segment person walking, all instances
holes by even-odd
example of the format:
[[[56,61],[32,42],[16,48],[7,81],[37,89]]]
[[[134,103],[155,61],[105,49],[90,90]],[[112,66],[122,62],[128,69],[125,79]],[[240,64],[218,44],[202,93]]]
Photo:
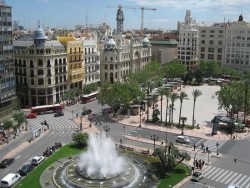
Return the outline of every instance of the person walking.
[[[195,152],[196,147],[195,143],[193,146]]]

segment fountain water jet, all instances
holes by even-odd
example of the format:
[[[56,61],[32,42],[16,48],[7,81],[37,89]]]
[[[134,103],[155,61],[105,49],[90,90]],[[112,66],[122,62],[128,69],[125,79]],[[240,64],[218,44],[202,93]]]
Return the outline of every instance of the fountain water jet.
[[[100,134],[90,134],[89,137],[88,150],[80,155],[79,161],[78,164],[78,170],[80,174],[86,178],[95,179],[109,179],[114,177],[120,174],[122,171],[126,163],[124,157],[118,155],[117,151],[116,151],[114,142],[108,137],[106,137],[104,133]]]

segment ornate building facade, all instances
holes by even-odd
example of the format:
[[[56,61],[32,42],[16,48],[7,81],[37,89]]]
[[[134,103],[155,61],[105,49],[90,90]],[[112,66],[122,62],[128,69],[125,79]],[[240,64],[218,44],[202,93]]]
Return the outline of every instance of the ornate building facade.
[[[132,73],[142,70],[145,65],[151,62],[151,46],[149,40],[146,38],[143,39],[139,37],[134,37],[130,40],[125,39],[125,36],[121,35],[118,35],[113,38],[111,37],[105,42],[103,47],[101,50],[101,82],[108,81],[112,83],[117,82],[123,82],[124,77]]]
[[[48,105],[58,103],[61,99],[63,94],[67,89],[67,82],[68,78],[67,69],[67,53],[64,46],[60,42],[56,40],[47,41],[45,34],[43,30],[40,26],[34,31],[34,37],[33,41],[22,41],[20,40],[14,41],[14,49],[15,69],[17,90],[17,94],[21,102],[22,106],[29,106]]]

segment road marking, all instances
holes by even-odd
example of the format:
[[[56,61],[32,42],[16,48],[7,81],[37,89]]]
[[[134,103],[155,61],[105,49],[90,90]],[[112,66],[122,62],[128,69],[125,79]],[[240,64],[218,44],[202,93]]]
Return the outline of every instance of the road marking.
[[[225,176],[225,173],[226,175],[229,171],[230,170],[226,170],[223,174],[218,177],[215,181],[219,181],[221,178]]]
[[[247,177],[249,176],[244,175],[237,183],[240,185],[241,182]]]
[[[15,159],[21,158],[20,157],[20,155],[18,155]]]
[[[232,171],[224,177],[220,182],[223,183],[233,172]]]
[[[206,169],[205,169],[203,173],[204,175],[211,170],[217,168],[215,167],[210,166]]]
[[[216,173],[212,178],[211,176],[211,180],[213,180],[217,177],[226,170],[224,169],[220,169],[220,171]]]
[[[243,182],[244,183],[239,186],[244,187],[245,187],[245,183],[246,185],[250,179],[250,177],[249,177]]]
[[[9,169],[3,172],[4,173],[5,173],[9,171]]]
[[[24,159],[29,157],[29,154],[23,157]]]
[[[231,184],[235,184],[238,179],[243,176],[242,174],[238,174],[238,176],[229,183]],[[238,182],[237,183],[238,185]]]
[[[54,131],[49,134],[51,135],[55,133],[56,132]]]
[[[205,177],[208,179],[210,179],[213,175],[217,173],[218,170],[219,172],[220,168],[218,168],[214,170],[213,169],[213,173],[212,171],[208,176]]]
[[[225,183],[226,184],[228,184],[237,174],[238,176],[238,173],[234,173],[233,175],[229,177]]]

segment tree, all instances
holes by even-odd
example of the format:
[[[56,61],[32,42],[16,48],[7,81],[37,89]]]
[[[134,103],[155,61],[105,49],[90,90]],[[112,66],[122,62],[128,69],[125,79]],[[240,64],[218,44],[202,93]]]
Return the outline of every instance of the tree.
[[[219,66],[218,62],[214,61],[201,61],[199,67],[199,68],[201,71],[203,76],[210,77],[212,77],[219,74],[220,67]]]
[[[9,131],[12,127],[13,129],[13,121],[9,120],[7,120],[3,122],[3,127],[5,131],[6,129],[9,134]]]
[[[163,95],[164,94],[166,98],[166,113],[165,122],[165,126],[167,124],[168,110],[169,101],[170,93],[169,89],[164,89]]]
[[[197,98],[202,95],[202,92],[200,90],[196,89],[194,91],[193,89],[192,95],[194,100],[193,103],[193,111],[192,122],[192,126],[194,126],[194,120],[195,106]]]
[[[191,159],[190,155],[186,152],[181,152],[178,148],[173,145],[173,143],[170,143],[168,146],[168,151],[166,152],[164,148],[156,148],[154,151],[153,155],[159,157],[161,164],[161,168],[159,169],[164,170],[161,172],[166,173],[166,172],[168,173],[172,172],[177,166],[185,160],[188,161]]]
[[[178,60],[173,60],[172,62],[165,64],[162,66],[162,70],[165,76],[167,76],[169,78],[180,78],[184,77],[187,73],[187,69],[185,65],[184,65]]]
[[[74,133],[73,136],[72,140],[76,143],[75,144],[79,146],[80,147],[86,147],[88,142],[89,136],[87,133],[83,133],[79,132],[78,133]]]
[[[181,116],[182,108],[183,100],[189,100],[188,95],[187,96],[186,92],[181,92],[179,96],[180,102],[180,107],[179,120],[179,124],[180,126]]]
[[[167,90],[162,88],[161,89],[160,88],[158,92],[160,96],[161,107],[160,105],[161,111],[160,113],[161,117],[160,119],[162,123],[162,107],[163,95],[165,94],[165,90]]]
[[[98,90],[98,86],[97,83],[90,83],[92,84],[85,85],[83,89],[83,94],[86,95]]]
[[[171,104],[172,102],[171,106],[172,114],[171,113],[172,117],[172,125],[173,123],[173,118],[174,104],[175,102],[179,97],[177,93],[172,93],[170,96]]]
[[[21,127],[22,123],[25,123],[27,121],[24,113],[19,111],[20,112],[15,112],[13,115],[14,120],[17,122],[17,127],[20,131],[20,125]]]

